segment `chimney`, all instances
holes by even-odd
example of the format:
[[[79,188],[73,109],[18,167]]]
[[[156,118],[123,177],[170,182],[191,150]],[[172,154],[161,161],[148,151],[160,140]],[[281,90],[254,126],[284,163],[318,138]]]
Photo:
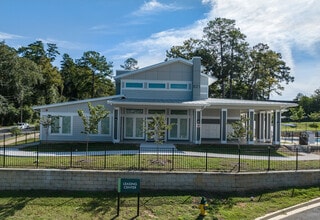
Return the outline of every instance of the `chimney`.
[[[193,81],[192,86],[193,96],[193,100],[199,100],[201,99],[200,95],[201,87],[201,78],[200,74],[201,70],[201,57],[193,57],[192,61],[193,63]]]

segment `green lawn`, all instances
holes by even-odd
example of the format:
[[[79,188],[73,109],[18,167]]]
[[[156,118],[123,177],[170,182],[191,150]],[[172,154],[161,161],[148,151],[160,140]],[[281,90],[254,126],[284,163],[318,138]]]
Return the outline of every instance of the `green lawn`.
[[[281,131],[284,132],[288,131],[289,132],[299,132],[308,130],[309,131],[315,131],[320,130],[320,122],[282,122]],[[296,125],[295,127],[289,126],[285,126],[289,124],[290,125]],[[317,128],[313,127],[314,123],[317,127],[318,126]]]
[[[233,194],[219,194],[211,192],[150,191],[141,191],[140,210],[139,216],[135,219],[170,219],[174,220],[179,219],[217,219],[240,220],[253,219],[271,212],[319,197],[320,197],[320,189],[316,187],[304,189],[290,189],[268,192],[255,192],[247,193],[241,196]],[[116,217],[117,209],[117,194],[114,192],[86,192],[52,191],[0,191],[0,219],[49,219],[70,220],[68,219],[87,220],[112,219]],[[120,215],[115,219],[132,219],[136,217],[137,207],[137,199],[136,195],[121,195]],[[208,215],[204,218],[199,217],[199,204],[202,196],[205,196],[208,202]]]

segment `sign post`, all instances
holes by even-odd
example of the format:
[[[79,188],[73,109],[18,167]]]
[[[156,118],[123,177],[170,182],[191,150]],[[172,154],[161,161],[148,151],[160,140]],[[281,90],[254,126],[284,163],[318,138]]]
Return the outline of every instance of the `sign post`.
[[[133,194],[137,194],[137,216],[139,216],[140,195],[140,179],[131,179],[119,178],[118,181],[118,185],[117,189],[118,193],[117,210],[117,216],[119,216],[120,208],[120,194],[123,193],[128,194],[132,193]]]

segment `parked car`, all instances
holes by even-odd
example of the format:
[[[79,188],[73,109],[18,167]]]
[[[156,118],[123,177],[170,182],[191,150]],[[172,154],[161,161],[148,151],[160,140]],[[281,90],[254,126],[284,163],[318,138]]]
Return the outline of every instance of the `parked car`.
[[[19,129],[26,129],[30,128],[29,124],[27,123],[18,123],[17,126]]]

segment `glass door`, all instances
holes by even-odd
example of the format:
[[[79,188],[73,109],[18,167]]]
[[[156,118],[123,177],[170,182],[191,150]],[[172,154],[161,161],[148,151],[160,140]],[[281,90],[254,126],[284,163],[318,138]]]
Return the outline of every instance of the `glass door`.
[[[188,123],[188,118],[170,118],[170,124],[173,124],[172,128],[169,133],[169,138],[175,140],[188,140],[189,137],[188,132],[189,128]]]

